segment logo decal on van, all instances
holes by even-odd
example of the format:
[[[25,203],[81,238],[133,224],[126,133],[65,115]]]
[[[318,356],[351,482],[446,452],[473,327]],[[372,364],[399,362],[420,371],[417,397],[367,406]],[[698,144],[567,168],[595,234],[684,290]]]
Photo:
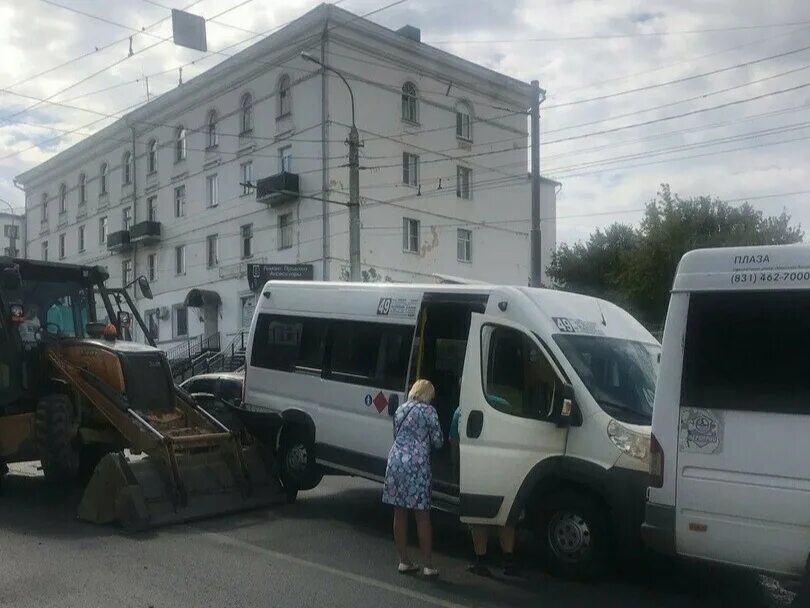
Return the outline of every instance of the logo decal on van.
[[[372,394],[366,394],[364,400],[365,406],[368,407],[374,406],[378,413],[382,413],[383,411],[387,409],[389,401],[383,392],[379,391],[374,397]]]
[[[699,408],[682,408],[680,420],[679,445],[679,451],[706,454],[718,454],[722,452],[723,427],[722,412]]]

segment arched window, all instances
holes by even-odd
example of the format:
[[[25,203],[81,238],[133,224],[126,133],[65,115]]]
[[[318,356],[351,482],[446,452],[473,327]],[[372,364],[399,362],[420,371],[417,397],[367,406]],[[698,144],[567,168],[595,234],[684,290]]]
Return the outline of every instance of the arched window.
[[[175,162],[179,162],[186,159],[186,129],[182,125],[177,128],[175,136]]]
[[[100,169],[99,177],[100,183],[100,194],[107,194],[108,189],[107,186],[108,166],[106,162],[101,164]]]
[[[291,79],[286,73],[279,78],[278,85],[278,110],[277,117],[280,118],[287,116],[291,113]]]
[[[207,147],[211,148],[218,145],[217,120],[217,114],[215,110],[211,110],[208,114],[207,123]]]
[[[418,122],[418,102],[416,86],[411,82],[406,82],[402,88],[402,119],[414,123]]]
[[[457,138],[468,141],[472,141],[472,110],[469,104],[465,102],[459,102],[456,106],[456,132]]]
[[[79,205],[85,204],[87,199],[86,196],[86,176],[83,172],[79,177],[78,183],[79,197]]]
[[[253,102],[251,93],[246,93],[242,96],[240,105],[241,109],[240,120],[240,134],[245,134],[250,133],[253,129]]]
[[[132,171],[131,152],[128,150],[123,153],[122,160],[122,164],[123,184],[130,184],[132,180]]]
[[[147,167],[148,173],[152,173],[156,172],[157,168],[157,153],[158,147],[156,139],[152,139],[149,143],[148,149],[147,162]]]
[[[67,187],[65,183],[60,184],[59,197],[59,213],[63,214],[67,212]]]

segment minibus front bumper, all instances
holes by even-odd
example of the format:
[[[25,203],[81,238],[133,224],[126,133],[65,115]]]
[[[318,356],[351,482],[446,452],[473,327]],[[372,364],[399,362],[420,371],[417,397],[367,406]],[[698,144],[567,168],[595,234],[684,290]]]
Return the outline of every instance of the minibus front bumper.
[[[674,506],[646,502],[644,521],[641,528],[642,540],[645,546],[660,554],[667,555],[675,555],[675,510]]]

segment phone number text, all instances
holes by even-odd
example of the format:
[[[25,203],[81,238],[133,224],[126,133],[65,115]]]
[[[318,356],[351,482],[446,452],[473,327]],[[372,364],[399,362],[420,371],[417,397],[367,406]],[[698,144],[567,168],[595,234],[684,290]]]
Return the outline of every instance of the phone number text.
[[[803,281],[810,281],[810,271],[784,271],[780,272],[772,272],[754,273],[750,272],[738,273],[731,274],[731,284],[738,284],[776,283],[785,283]]]

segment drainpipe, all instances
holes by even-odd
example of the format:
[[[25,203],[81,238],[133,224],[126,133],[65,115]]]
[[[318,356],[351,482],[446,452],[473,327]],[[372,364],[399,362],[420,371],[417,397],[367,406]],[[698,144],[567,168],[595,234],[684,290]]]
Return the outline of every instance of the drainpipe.
[[[21,258],[28,258],[27,253],[27,223],[28,219],[27,208],[27,198],[25,188],[20,185],[15,177],[13,180],[13,185],[18,189],[23,192],[24,206],[24,211],[21,220],[21,228],[19,237],[22,241],[22,246],[21,250],[22,254]]]
[[[328,78],[327,70],[321,70],[322,114],[321,136],[322,140],[322,197],[324,201],[329,198],[328,194],[329,186],[329,170],[328,165],[329,149],[328,136],[329,132],[328,123],[329,118],[328,95]],[[323,259],[322,280],[329,281],[330,230],[329,225],[329,207],[327,202],[322,202],[322,255]],[[327,64],[328,18],[324,24],[322,36],[320,59],[322,64]]]
[[[137,157],[136,150],[136,131],[134,126],[130,126],[132,137],[131,164],[131,176],[133,192],[132,201],[132,223],[133,227],[138,222],[137,187],[137,173],[136,169],[137,165],[136,161]],[[133,279],[139,276],[137,264],[137,244],[133,244],[132,257]],[[135,283],[132,287],[133,293],[133,299],[137,304],[138,296],[138,290]]]

